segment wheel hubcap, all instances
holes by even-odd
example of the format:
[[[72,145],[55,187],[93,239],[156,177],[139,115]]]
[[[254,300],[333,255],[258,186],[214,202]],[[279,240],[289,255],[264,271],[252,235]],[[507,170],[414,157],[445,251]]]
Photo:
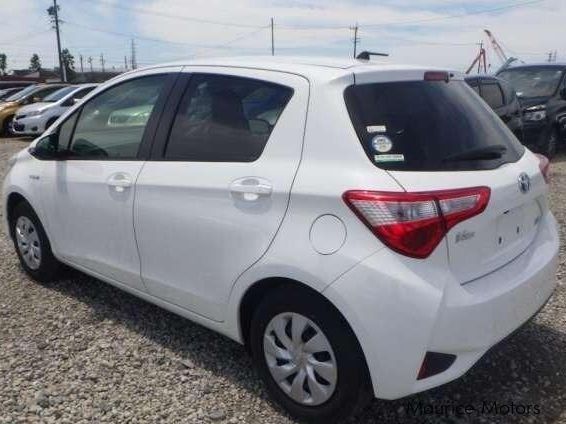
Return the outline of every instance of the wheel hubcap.
[[[264,355],[272,377],[283,391],[296,402],[305,405],[315,406],[324,403],[331,397],[335,390],[337,378],[337,367],[335,357],[329,341],[325,335],[314,322],[300,314],[294,313],[283,313],[274,317],[267,326],[264,335]]]
[[[30,219],[24,216],[20,216],[16,222],[15,233],[18,249],[26,265],[33,270],[35,270],[39,268],[41,261],[41,246],[38,233],[34,225]]]

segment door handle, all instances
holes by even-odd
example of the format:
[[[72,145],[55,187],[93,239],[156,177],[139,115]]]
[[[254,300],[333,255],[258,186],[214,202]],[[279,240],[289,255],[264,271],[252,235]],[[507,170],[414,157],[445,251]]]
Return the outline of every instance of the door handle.
[[[272,186],[270,182],[264,179],[255,177],[245,177],[235,181],[230,184],[230,192],[234,195],[242,196],[245,201],[254,201],[262,197],[267,197],[271,195],[272,191]]]
[[[107,183],[108,186],[113,188],[117,192],[124,192],[124,190],[131,187],[133,183],[131,176],[125,173],[119,172],[114,174],[113,174],[108,178]]]

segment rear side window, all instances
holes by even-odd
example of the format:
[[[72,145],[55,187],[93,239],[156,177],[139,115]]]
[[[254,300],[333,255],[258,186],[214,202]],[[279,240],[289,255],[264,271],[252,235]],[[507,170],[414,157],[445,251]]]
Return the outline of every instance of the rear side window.
[[[291,88],[263,81],[239,77],[216,75],[197,74],[192,76],[190,83],[180,103],[170,134],[165,153],[165,158],[176,160],[217,162],[223,161],[238,162],[250,162],[259,158],[278,119],[291,97],[293,92]]]
[[[505,104],[504,102],[503,93],[500,87],[497,83],[489,83],[483,82],[481,88],[482,96],[491,108],[495,109],[501,107]]]
[[[465,82],[453,80],[447,83],[443,81],[415,81],[363,84],[348,87],[345,92],[345,99],[351,119],[365,151],[372,162],[378,167],[389,170],[414,171],[432,171],[494,169],[504,163],[517,161],[523,154],[524,148],[493,112],[472,90]]]

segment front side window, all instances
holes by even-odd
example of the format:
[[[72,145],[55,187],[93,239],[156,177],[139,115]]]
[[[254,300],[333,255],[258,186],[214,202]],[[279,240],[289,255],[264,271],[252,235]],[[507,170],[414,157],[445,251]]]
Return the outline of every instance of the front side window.
[[[239,77],[216,75],[206,75],[196,74],[192,78],[182,99],[173,124],[165,153],[166,158],[177,160],[198,161],[211,161],[250,162],[256,160],[261,154],[278,119],[291,97],[293,92],[291,88],[263,81]]]
[[[496,109],[504,105],[503,93],[498,84],[494,83],[484,82],[481,87],[482,96],[491,108]]]
[[[137,154],[147,123],[166,81],[167,75],[155,75],[128,81],[112,87],[89,101],[83,107],[73,134],[69,150],[69,156],[78,158],[121,159],[135,159]]]

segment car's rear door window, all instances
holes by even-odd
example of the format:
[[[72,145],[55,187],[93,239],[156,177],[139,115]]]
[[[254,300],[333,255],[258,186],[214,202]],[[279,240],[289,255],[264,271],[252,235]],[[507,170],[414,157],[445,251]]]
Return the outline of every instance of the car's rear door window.
[[[215,162],[251,162],[259,158],[276,123],[283,110],[291,98],[293,90],[288,87],[264,81],[241,77],[205,74],[196,74],[191,77],[189,85],[181,100],[180,105],[174,120],[164,155],[166,159],[177,160]]]
[[[412,81],[362,84],[348,87],[345,92],[345,99],[349,113],[359,138],[367,155],[376,166],[389,170],[428,171],[493,169],[504,163],[517,161],[523,154],[524,148],[493,112],[472,90],[464,81],[452,80],[450,82],[438,81]]]

